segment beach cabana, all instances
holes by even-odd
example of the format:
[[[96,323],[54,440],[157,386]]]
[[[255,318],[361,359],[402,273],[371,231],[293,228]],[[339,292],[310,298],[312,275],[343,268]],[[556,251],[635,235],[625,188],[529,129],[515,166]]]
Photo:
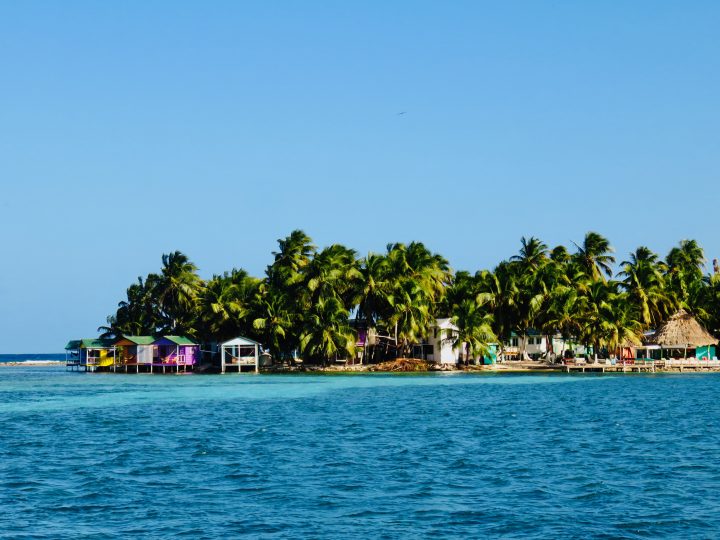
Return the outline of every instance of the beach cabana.
[[[224,373],[229,369],[233,369],[237,368],[238,373],[242,372],[243,367],[249,366],[254,368],[255,373],[259,371],[260,343],[244,337],[238,337],[220,344],[219,348],[221,364],[221,372]]]
[[[176,368],[176,371],[186,371],[188,367],[193,368],[199,356],[199,345],[188,338],[183,336],[177,336],[167,335],[154,340],[152,344],[153,348],[153,359],[151,365],[151,373],[154,367],[161,367],[163,372],[168,368]]]
[[[718,340],[707,331],[693,316],[682,308],[668,320],[660,326],[651,339],[652,344],[659,346],[663,352],[667,351],[669,357],[679,356],[682,352],[683,358],[688,358],[688,353],[693,357],[703,356],[708,359],[712,359],[716,355],[715,346]]]
[[[72,340],[66,346],[66,366],[83,368],[87,371],[94,371],[100,368],[115,368],[116,364],[116,349],[114,345],[113,340],[88,338],[90,339]]]
[[[115,341],[115,344],[120,362],[125,367],[126,371],[131,367],[135,366],[138,373],[141,366],[145,366],[149,368],[153,362],[153,345],[155,338],[151,336],[122,336]]]

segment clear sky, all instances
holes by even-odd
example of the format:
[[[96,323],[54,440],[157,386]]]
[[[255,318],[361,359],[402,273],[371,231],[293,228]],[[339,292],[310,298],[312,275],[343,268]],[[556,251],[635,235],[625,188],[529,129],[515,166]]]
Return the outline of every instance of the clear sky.
[[[383,250],[387,242],[419,240],[446,257],[456,270],[489,268],[518,250],[520,236],[538,236],[550,244],[578,242],[591,229],[609,237],[621,260],[638,245],[646,244],[663,255],[682,238],[697,238],[710,258],[720,255],[717,218],[720,166],[720,2],[664,1],[331,2],[27,1],[0,4],[0,353],[61,351],[67,339],[93,336],[136,277],[159,269],[162,253],[181,249],[198,265],[203,278],[237,266],[261,276],[279,238],[300,227],[322,247],[338,241],[363,253]]]

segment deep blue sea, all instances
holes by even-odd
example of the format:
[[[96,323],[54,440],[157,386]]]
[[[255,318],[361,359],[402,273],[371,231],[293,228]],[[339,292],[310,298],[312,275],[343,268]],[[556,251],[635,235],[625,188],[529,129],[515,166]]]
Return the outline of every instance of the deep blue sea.
[[[465,374],[304,376],[290,375],[163,376],[66,373],[63,367],[2,367],[0,371],[0,538],[11,538],[349,538],[711,538],[720,536],[720,434],[716,407],[720,407],[720,375],[469,375]]]

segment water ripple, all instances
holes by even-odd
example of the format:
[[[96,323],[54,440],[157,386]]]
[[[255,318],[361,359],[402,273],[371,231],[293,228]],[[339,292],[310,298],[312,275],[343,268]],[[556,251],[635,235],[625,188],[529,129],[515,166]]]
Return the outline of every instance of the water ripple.
[[[599,538],[714,537],[720,529],[720,516],[716,511],[720,489],[720,431],[713,411],[718,395],[716,375],[592,376],[297,376],[180,377],[68,374],[58,369],[4,368],[0,385],[0,538],[218,538],[243,536],[277,538],[414,538],[418,537]]]

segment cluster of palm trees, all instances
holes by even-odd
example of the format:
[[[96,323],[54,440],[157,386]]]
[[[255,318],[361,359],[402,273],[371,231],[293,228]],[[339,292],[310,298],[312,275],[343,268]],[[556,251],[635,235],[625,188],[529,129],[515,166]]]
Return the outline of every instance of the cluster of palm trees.
[[[372,337],[364,342],[366,360],[410,354],[413,345],[421,342],[437,318],[450,317],[459,330],[451,337],[469,359],[486,353],[489,343],[504,343],[514,332],[521,333],[532,328],[550,336],[557,334],[591,346],[596,352],[639,341],[644,331],[655,327],[682,306],[693,313],[713,332],[720,330],[720,274],[704,275],[705,254],[695,240],[684,240],[663,259],[644,246],[637,249],[614,271],[615,260],[608,240],[592,231],[570,251],[564,246],[550,248],[536,237],[522,238],[519,252],[490,271],[452,273],[447,261],[418,242],[389,244],[385,253],[359,257],[356,251],[336,243],[319,251],[303,231],[296,230],[280,241],[262,280],[236,269],[203,281],[193,263],[180,251],[162,256],[162,269],[131,285],[115,314],[109,317],[104,335],[186,334],[202,342],[219,341],[242,335],[261,341],[277,359],[299,355],[308,360],[323,362],[355,356],[359,332]]]
[[[484,329],[473,339],[473,332],[480,328],[479,317],[489,317],[486,322],[501,341],[514,332],[522,332],[531,327],[547,335],[560,334],[564,337],[592,347],[595,352],[609,351],[626,344],[639,344],[643,332],[656,327],[681,307],[691,311],[716,333],[720,328],[720,275],[703,275],[705,260],[702,248],[693,240],[684,240],[672,249],[664,261],[647,247],[639,247],[620,263],[616,275],[613,270],[616,260],[608,240],[596,232],[588,232],[581,244],[574,244],[574,252],[569,252],[565,246],[550,248],[537,238],[522,238],[519,253],[500,263],[492,272],[482,271],[472,275],[460,271],[455,276],[449,309],[463,335],[465,343],[476,343],[480,350],[483,345],[480,338],[487,333]]]

